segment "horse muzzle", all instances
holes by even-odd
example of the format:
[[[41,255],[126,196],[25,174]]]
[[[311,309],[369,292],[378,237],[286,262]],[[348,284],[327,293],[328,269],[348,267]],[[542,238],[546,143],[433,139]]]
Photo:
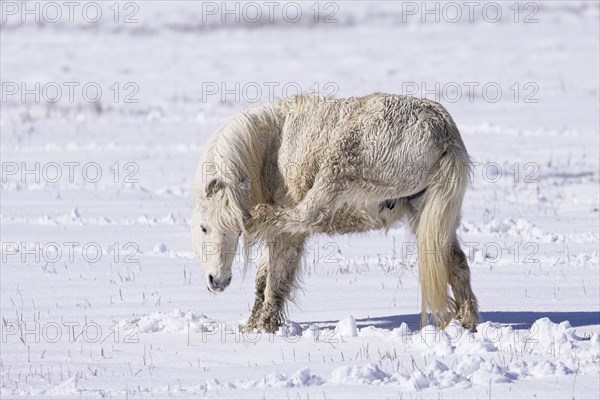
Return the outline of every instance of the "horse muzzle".
[[[228,287],[231,281],[232,277],[231,275],[224,279],[218,278],[211,274],[208,274],[207,281],[207,287],[210,292],[217,293],[221,292],[227,287]]]

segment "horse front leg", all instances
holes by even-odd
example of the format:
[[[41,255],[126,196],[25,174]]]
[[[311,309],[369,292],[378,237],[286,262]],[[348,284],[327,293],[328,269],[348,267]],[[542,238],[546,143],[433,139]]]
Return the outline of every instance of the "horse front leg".
[[[303,252],[305,235],[294,236],[287,234],[279,234],[273,242],[267,243],[268,259],[268,264],[266,276],[266,283],[262,308],[258,315],[258,319],[254,328],[269,333],[275,333],[285,321],[285,310],[286,302],[290,299],[297,284],[297,275]]]
[[[255,300],[251,315],[245,327],[245,332],[251,332],[258,327],[262,312],[265,296],[265,292],[267,280],[268,264],[268,254],[265,250],[262,255],[260,260],[255,282]]]

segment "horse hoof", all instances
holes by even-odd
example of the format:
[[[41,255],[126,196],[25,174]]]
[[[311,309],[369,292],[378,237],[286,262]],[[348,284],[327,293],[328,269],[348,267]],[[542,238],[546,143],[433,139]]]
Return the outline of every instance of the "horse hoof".
[[[249,223],[250,226],[253,227],[259,226],[266,223],[272,214],[272,206],[265,204],[259,204],[254,207],[251,213],[251,217]]]
[[[474,333],[477,332],[477,321],[469,320],[469,321],[459,318],[458,320],[464,328],[469,330]]]
[[[274,328],[271,326],[252,325],[248,325],[243,328],[243,332],[246,333],[251,334],[260,333],[273,334],[277,332],[279,328],[280,327]]]
[[[254,217],[257,218],[263,217],[263,218],[271,214],[272,210],[273,207],[267,204],[259,204],[254,207]]]
[[[257,329],[256,324],[252,323],[250,323],[243,327],[242,331],[245,333],[254,333]]]

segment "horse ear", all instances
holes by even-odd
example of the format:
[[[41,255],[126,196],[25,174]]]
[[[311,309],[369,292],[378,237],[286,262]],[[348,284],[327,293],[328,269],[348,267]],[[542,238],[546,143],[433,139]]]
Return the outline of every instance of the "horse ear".
[[[220,180],[216,178],[214,179],[213,179],[207,184],[206,189],[206,194],[207,198],[211,198],[213,196],[219,191],[224,188],[224,183]]]

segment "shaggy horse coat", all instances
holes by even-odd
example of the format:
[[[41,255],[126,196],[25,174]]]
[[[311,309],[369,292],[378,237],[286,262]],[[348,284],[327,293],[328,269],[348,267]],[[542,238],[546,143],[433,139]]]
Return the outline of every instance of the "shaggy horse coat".
[[[193,187],[195,206],[192,225],[193,248],[204,264],[208,289],[214,292],[223,291],[231,281],[232,267],[240,235],[244,233],[246,248],[260,241],[264,246],[256,278],[256,299],[246,330],[276,331],[284,321],[285,305],[297,284],[298,271],[306,238],[313,233],[340,234],[383,229],[400,220],[406,221],[418,240],[423,322],[427,321],[428,310],[436,323],[443,324],[456,317],[465,327],[474,330],[478,322],[477,301],[471,289],[469,268],[456,236],[463,199],[470,173],[469,157],[454,121],[440,104],[426,99],[377,93],[364,97],[339,99],[311,96],[300,96],[255,108],[235,116],[222,126],[206,146],[199,165]],[[449,295],[448,284],[452,289],[453,297]]]

